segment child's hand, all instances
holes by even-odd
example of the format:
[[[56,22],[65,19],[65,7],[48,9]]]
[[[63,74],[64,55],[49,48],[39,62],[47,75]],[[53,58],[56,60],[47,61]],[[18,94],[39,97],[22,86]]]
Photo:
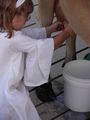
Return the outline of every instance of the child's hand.
[[[62,32],[59,33],[54,39],[54,45],[55,49],[59,47],[65,40],[71,36],[75,35],[75,34],[70,25],[68,24],[66,24],[64,30],[63,28]]]
[[[56,22],[54,23],[50,26],[49,26],[51,30],[51,32],[56,32],[64,29],[64,24],[60,22]]]
[[[51,26],[46,27],[47,35],[48,36],[52,35],[51,34],[51,33],[59,31],[64,29],[64,24],[60,22],[56,22],[50,25]]]

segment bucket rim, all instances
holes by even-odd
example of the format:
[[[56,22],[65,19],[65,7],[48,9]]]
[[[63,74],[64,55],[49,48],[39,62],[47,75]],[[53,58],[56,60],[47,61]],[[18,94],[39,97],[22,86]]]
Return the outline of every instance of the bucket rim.
[[[63,76],[71,81],[75,81],[74,80],[79,82],[82,83],[90,83],[90,79],[88,78],[82,78],[72,75],[71,71],[69,71],[67,70],[69,65],[75,63],[76,65],[76,62],[80,63],[78,62],[82,63],[80,62],[84,63],[84,62],[88,64],[90,64],[90,61],[86,60],[74,60],[69,62],[68,62],[63,69]],[[73,80],[71,80],[72,77]]]

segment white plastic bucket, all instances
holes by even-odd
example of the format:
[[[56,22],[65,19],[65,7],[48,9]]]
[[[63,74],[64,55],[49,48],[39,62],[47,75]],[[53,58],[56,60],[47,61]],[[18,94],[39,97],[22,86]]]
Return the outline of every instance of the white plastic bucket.
[[[64,99],[65,105],[69,108],[74,111],[81,112],[89,112],[90,110],[90,61],[84,60],[76,60],[72,61],[66,64],[63,70],[64,82],[64,97],[65,97]]]

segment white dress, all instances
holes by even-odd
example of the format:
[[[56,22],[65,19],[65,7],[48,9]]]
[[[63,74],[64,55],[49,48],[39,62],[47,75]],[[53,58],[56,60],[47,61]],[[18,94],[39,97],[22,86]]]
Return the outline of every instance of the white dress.
[[[10,39],[8,39],[7,34],[8,33],[0,33],[0,78],[0,120],[40,120],[40,118],[33,104],[32,103],[28,93],[25,88],[25,85],[30,86],[36,86],[44,83],[48,81],[48,77],[50,70],[51,63],[54,47],[53,39],[51,38],[45,39],[41,39],[46,37],[45,27],[40,29],[32,29],[28,31],[28,33],[25,31],[20,31],[14,32],[14,36]],[[25,53],[27,53],[26,61],[25,59]],[[24,75],[24,80],[22,80],[22,79]]]

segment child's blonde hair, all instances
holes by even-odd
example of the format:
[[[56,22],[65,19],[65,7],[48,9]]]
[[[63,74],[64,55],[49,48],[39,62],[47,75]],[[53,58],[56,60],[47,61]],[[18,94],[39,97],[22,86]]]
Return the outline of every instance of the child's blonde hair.
[[[11,38],[13,34],[13,32],[12,21],[15,15],[20,15],[22,12],[28,15],[29,15],[29,12],[30,14],[33,10],[33,5],[32,0],[25,0],[25,1],[22,5],[17,8],[16,7],[16,1],[18,0],[0,0],[0,28],[1,32],[5,31],[9,32],[8,33],[9,38]]]

